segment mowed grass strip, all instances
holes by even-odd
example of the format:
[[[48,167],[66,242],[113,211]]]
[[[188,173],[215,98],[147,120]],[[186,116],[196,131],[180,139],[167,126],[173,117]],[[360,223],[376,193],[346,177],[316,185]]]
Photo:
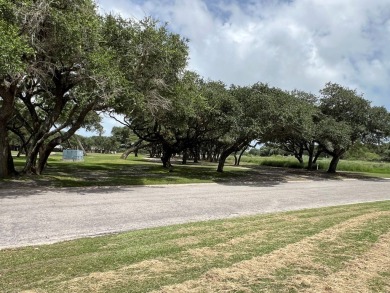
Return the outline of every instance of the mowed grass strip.
[[[196,223],[143,230],[108,236],[84,239],[48,245],[0,251],[0,292],[218,292],[349,292],[388,292],[390,285],[390,202],[382,202],[317,209]]]

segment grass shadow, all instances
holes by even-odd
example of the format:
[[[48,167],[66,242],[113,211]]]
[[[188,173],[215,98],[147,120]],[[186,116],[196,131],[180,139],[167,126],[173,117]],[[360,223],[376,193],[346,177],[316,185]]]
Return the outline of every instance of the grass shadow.
[[[36,194],[42,192],[46,189],[76,187],[80,188],[85,187],[89,188],[104,187],[121,188],[122,186],[147,185],[195,183],[214,183],[228,185],[241,185],[257,187],[272,187],[286,182],[307,180],[314,181],[354,179],[372,181],[382,181],[387,180],[366,174],[347,172],[339,172],[335,174],[329,174],[322,170],[310,171],[303,169],[257,165],[245,163],[241,166],[232,166],[226,165],[223,173],[216,172],[217,164],[207,162],[195,163],[189,162],[185,165],[181,164],[179,160],[173,160],[174,166],[171,170],[163,168],[159,159],[152,159],[140,157],[123,160],[117,155],[106,155],[94,154],[85,158],[85,162],[68,162],[62,161],[60,156],[54,156],[50,157],[45,173],[40,176],[29,175],[14,179],[0,180],[0,198],[9,197],[11,198]],[[17,159],[16,164],[21,165],[23,159]]]

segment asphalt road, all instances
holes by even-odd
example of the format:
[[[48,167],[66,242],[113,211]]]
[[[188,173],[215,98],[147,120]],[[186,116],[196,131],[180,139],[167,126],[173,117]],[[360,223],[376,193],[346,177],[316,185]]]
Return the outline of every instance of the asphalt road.
[[[0,189],[0,249],[14,247],[49,243],[89,236],[195,221],[200,221],[246,215],[357,203],[375,201],[390,200],[390,180],[324,180],[320,181],[307,181],[248,184],[204,184],[126,187],[47,189]]]

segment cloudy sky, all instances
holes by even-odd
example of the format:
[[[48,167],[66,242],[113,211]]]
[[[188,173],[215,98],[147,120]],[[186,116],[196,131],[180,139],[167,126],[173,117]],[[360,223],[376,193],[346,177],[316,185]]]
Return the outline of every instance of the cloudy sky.
[[[225,82],[226,84],[249,85],[260,81],[286,90],[299,89],[317,94],[327,81],[331,81],[356,89],[375,105],[390,107],[390,0],[233,0],[115,0],[97,0],[101,13],[115,13],[127,17],[141,19],[147,16],[151,16],[169,24],[171,30],[189,39],[190,54],[189,69],[197,72],[204,77]]]

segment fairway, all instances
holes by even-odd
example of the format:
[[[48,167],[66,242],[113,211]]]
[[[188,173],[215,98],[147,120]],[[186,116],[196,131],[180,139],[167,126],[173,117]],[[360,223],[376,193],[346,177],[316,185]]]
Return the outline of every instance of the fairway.
[[[53,245],[4,250],[0,251],[0,292],[198,292],[389,292],[390,285],[390,201],[373,203],[299,211],[172,226],[59,243]]]

